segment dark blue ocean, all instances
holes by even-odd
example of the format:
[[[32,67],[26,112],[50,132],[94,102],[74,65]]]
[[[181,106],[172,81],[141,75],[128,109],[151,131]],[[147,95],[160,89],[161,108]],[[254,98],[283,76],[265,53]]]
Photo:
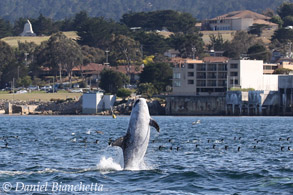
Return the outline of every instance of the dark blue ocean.
[[[162,129],[159,134],[152,128],[150,142],[145,158],[145,168],[137,171],[125,171],[121,169],[123,160],[121,148],[107,146],[110,139],[114,139],[126,134],[129,118],[119,116],[115,119],[101,116],[0,116],[0,194],[134,194],[266,194],[293,194],[293,150],[293,121],[293,117],[171,117],[166,116],[154,117]],[[200,119],[199,125],[192,123]]]

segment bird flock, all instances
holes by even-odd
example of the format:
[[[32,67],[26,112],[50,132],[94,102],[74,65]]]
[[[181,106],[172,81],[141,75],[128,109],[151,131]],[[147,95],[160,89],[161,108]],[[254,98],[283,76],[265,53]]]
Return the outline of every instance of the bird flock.
[[[266,146],[270,146],[270,144],[262,139],[258,139],[256,138],[249,140],[251,139],[243,139],[240,135],[240,137],[235,136],[231,139],[226,139],[222,138],[218,139],[212,139],[208,138],[188,140],[185,142],[188,144],[193,144],[193,147],[188,146],[188,149],[192,148],[195,150],[221,150],[230,151],[228,150],[240,152],[243,148],[248,149],[255,150],[262,149]],[[276,143],[275,145],[270,147],[275,147],[276,152],[277,151],[293,151],[293,149],[291,146],[292,142],[290,137],[282,137],[275,139]],[[162,151],[163,150],[177,150],[183,149],[182,143],[175,141],[175,139],[169,139],[164,141],[162,141],[166,143],[163,145],[159,145],[158,150]],[[157,140],[152,140],[153,143],[158,142]]]

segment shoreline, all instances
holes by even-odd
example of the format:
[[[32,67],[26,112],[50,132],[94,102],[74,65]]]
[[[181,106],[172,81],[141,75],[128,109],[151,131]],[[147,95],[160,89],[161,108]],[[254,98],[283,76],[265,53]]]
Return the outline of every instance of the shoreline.
[[[207,118],[205,117],[214,118],[219,118],[217,117],[226,118],[292,118],[293,116],[285,115],[264,116],[246,116],[248,115],[242,116],[237,116],[219,115],[151,115],[151,117],[175,117],[182,118],[180,117],[193,118]],[[0,117],[16,117],[14,116],[23,117],[31,117],[35,116],[44,117],[105,117],[112,118],[112,115],[104,115],[98,114],[94,115],[78,114],[57,114],[53,115],[43,114],[28,114],[24,115],[20,114],[0,114]],[[124,117],[130,117],[130,115],[116,115],[117,118]]]

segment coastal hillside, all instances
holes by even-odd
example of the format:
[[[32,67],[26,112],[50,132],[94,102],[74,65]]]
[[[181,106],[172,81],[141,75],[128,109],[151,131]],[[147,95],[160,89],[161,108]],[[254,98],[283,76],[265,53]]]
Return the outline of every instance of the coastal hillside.
[[[251,0],[159,0],[112,0],[108,1],[100,0],[67,0],[65,1],[55,0],[0,0],[0,17],[8,20],[13,21],[21,17],[27,18],[30,17],[37,18],[41,12],[44,16],[52,18],[55,20],[59,20],[71,17],[76,13],[83,11],[87,11],[90,16],[101,16],[113,19],[117,21],[120,19],[123,14],[131,12],[136,12],[160,10],[165,10],[169,9],[191,13],[195,17],[199,19],[204,19],[213,17],[237,10],[244,10],[246,9],[261,13],[263,11],[269,8],[275,10],[278,6],[284,2],[288,2],[288,0],[257,0],[259,1]],[[293,2],[293,0],[289,0],[289,2]]]

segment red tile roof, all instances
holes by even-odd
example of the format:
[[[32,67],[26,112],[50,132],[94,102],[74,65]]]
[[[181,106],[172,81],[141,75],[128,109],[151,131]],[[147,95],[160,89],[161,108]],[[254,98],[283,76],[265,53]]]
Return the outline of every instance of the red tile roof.
[[[77,66],[73,68],[73,71],[79,71],[81,70],[86,72],[90,71],[94,71],[101,72],[103,69],[108,68],[110,67],[102,64],[91,63],[85,66]]]
[[[219,16],[216,17],[210,20],[217,20],[221,18],[229,19],[238,18],[252,18],[256,20],[257,19],[268,20],[271,18],[261,14],[259,14],[255,12],[253,12],[249,10],[243,10],[239,11],[236,11],[230,12],[226,14]]]
[[[81,67],[79,66],[74,67],[73,71],[79,71],[81,70],[85,72],[86,73],[93,73],[98,74],[103,70],[106,68],[107,68],[121,72],[125,74],[129,73],[129,72],[134,74],[138,74],[142,72],[143,68],[140,66],[133,65],[129,66],[130,67],[123,65],[125,66],[111,66],[100,64],[91,63],[89,64]]]

